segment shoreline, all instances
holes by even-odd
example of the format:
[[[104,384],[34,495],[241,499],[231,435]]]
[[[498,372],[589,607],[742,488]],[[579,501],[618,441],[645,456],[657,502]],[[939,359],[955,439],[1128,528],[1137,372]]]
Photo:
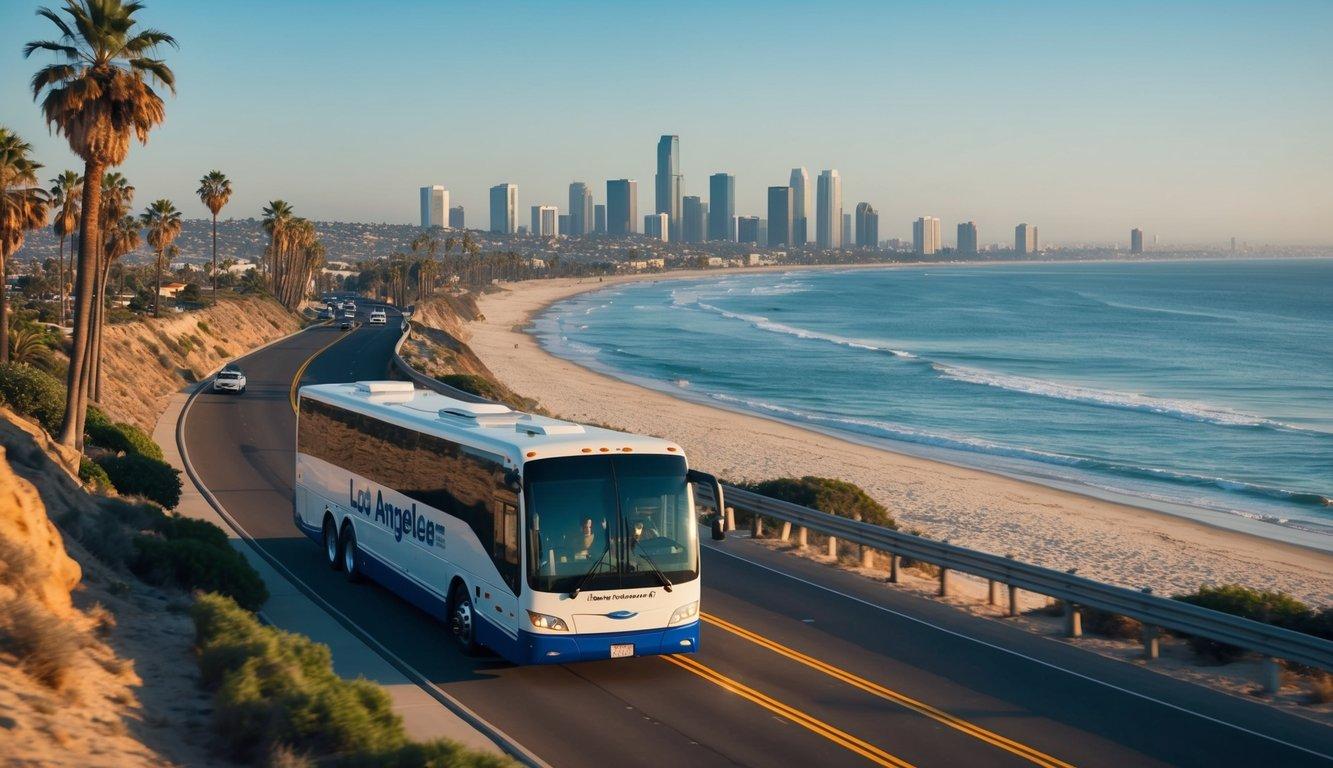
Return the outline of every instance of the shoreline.
[[[788,265],[720,270],[690,270],[597,278],[573,278],[520,282],[477,298],[484,318],[467,325],[473,350],[506,385],[571,419],[608,423],[627,431],[670,434],[701,467],[739,481],[815,473],[856,482],[882,503],[905,528],[918,527],[935,538],[1060,569],[1076,568],[1085,575],[1131,587],[1190,592],[1202,584],[1236,583],[1285,591],[1320,604],[1333,594],[1333,554],[1295,542],[1284,541],[1119,500],[1108,499],[1007,474],[895,450],[741,410],[706,404],[631,382],[550,354],[525,330],[535,316],[573,295],[629,283],[751,273],[945,266],[954,264],[890,264],[856,265]]]

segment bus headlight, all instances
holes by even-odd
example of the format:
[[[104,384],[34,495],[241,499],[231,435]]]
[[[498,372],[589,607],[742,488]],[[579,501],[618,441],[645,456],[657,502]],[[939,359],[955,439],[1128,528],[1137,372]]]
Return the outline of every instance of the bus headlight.
[[[668,626],[672,626],[692,620],[697,617],[698,613],[699,601],[694,601],[676,609],[670,618]]]
[[[569,631],[566,623],[560,618],[528,610],[527,612],[534,627],[553,631]]]

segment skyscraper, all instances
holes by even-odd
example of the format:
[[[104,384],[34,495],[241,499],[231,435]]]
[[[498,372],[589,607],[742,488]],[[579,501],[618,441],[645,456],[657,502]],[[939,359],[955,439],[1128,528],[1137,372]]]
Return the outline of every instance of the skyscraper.
[[[1031,229],[1031,240],[1032,252],[1036,253],[1040,251],[1041,249],[1039,234],[1039,228],[1034,225]]]
[[[517,231],[516,213],[518,205],[517,194],[517,184],[503,183],[490,188],[490,207],[491,221],[490,232],[512,234]]]
[[[735,216],[735,177],[730,174],[718,172],[710,176],[710,189],[708,239],[712,241],[731,241],[734,237],[732,220]]]
[[[627,235],[637,232],[637,180],[621,179],[607,181],[606,230],[611,235]]]
[[[791,170],[789,186],[793,189],[793,222],[794,244],[803,245],[809,242],[809,221],[812,215],[814,202],[811,192],[810,177],[805,167],[798,167]]]
[[[851,213],[844,213],[842,217],[842,233],[841,237],[844,247],[848,246],[854,243],[853,223],[853,218]]]
[[[737,241],[743,243],[759,243],[759,238],[760,222],[759,217],[752,216],[750,217],[739,217],[737,220]]]
[[[767,246],[772,247],[793,246],[794,226],[793,192],[792,188],[787,186],[768,187],[768,229]]]
[[[449,227],[453,229],[461,229],[465,228],[465,211],[462,205],[449,208]]]
[[[594,222],[593,203],[592,195],[586,183],[580,182],[574,182],[569,185],[569,203],[568,212],[570,228],[565,234],[575,236],[585,235],[592,231]]]
[[[673,241],[678,241],[682,210],[682,179],[679,169],[679,137],[675,135],[662,135],[657,146],[657,170],[655,178],[656,204],[655,212],[668,214],[670,225],[669,237]]]
[[[959,223],[957,226],[957,250],[962,254],[970,254],[974,255],[978,253],[978,235],[976,223],[972,221]]]
[[[681,236],[682,243],[700,243],[705,241],[706,228],[705,223],[707,215],[708,207],[699,196],[685,196],[683,200]]]
[[[937,217],[924,216],[914,222],[913,231],[914,250],[919,255],[933,255],[940,249],[940,221]]]
[[[559,217],[557,206],[539,205],[531,207],[531,234],[540,237],[555,237],[560,234],[558,225]]]
[[[1033,240],[1031,229],[1027,223],[1021,223],[1015,227],[1015,236],[1014,253],[1022,255],[1029,254],[1034,251]]]
[[[421,228],[438,227],[448,227],[447,213],[449,209],[449,191],[441,185],[435,185],[420,188],[420,224]]]
[[[1133,228],[1130,234],[1130,252],[1136,254],[1140,254],[1144,252],[1143,241],[1143,231],[1139,228]]]
[[[607,231],[607,217],[605,204],[596,204],[594,207],[594,232],[604,235]]]
[[[878,229],[879,217],[873,206],[867,202],[861,202],[856,207],[856,246],[874,249],[878,247],[879,240]]]
[[[816,217],[817,221],[817,244],[819,248],[827,250],[841,248],[842,203],[841,179],[837,170],[824,170],[819,175],[817,185]]]
[[[669,216],[665,213],[653,213],[644,216],[644,234],[651,238],[665,242],[670,241],[669,225],[670,227]]]

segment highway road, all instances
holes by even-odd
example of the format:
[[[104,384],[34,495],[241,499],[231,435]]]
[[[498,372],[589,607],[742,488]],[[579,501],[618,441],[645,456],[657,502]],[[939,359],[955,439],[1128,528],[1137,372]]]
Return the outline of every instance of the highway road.
[[[514,667],[496,658],[466,658],[455,650],[442,625],[374,584],[350,584],[324,564],[317,546],[297,533],[291,519],[295,385],[386,377],[400,322],[392,315],[387,326],[362,326],[350,332],[318,326],[238,361],[249,377],[249,392],[239,397],[200,392],[181,416],[180,438],[199,479],[256,547],[388,652],[553,766],[620,765],[803,765],[976,766],[1330,765],[1333,761],[1333,729],[1238,696],[1219,693],[957,610],[740,539],[704,545],[701,652],[685,657],[652,657],[558,666]]]

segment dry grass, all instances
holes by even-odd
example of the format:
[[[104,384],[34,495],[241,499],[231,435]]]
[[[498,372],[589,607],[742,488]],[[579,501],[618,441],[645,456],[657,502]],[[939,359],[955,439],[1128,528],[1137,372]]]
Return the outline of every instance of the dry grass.
[[[1310,704],[1327,704],[1333,702],[1333,674],[1322,672],[1311,677],[1307,683]]]
[[[13,654],[18,660],[19,665],[29,676],[53,690],[62,690],[70,680],[70,674],[79,660],[85,637],[76,627],[54,615],[44,607],[25,597],[18,597],[0,604],[0,650]]]

